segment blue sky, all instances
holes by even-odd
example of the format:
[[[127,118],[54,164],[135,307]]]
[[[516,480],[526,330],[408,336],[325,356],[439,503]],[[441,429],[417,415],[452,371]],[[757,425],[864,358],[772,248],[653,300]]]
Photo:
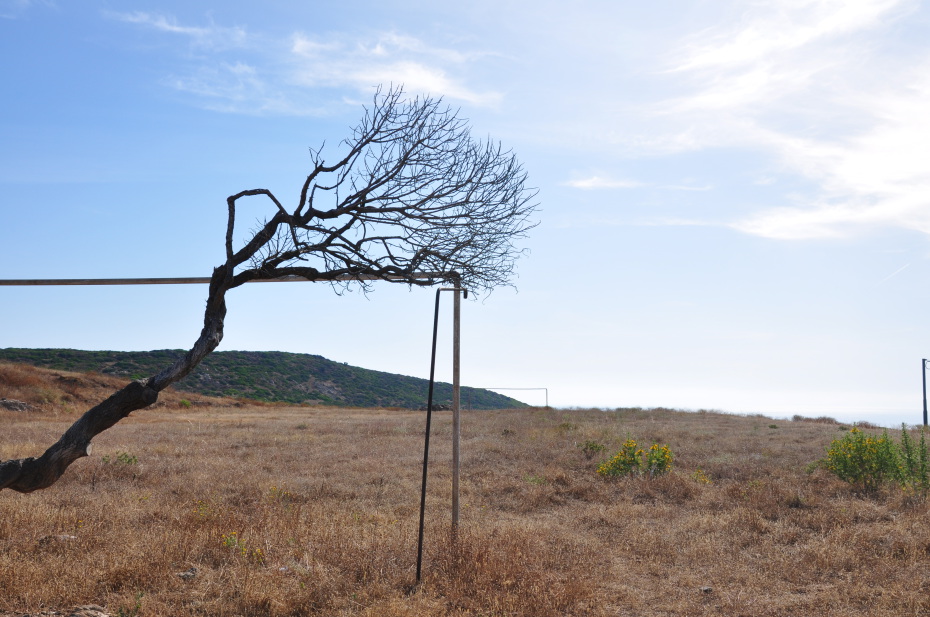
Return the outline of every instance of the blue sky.
[[[264,2],[63,2],[51,0],[0,0],[0,213],[0,278],[207,276],[224,259],[225,197],[244,189],[268,188],[286,202],[294,201],[310,165],[309,148],[339,142],[358,119],[378,84],[403,83],[409,92],[441,96],[471,122],[474,134],[498,140],[518,154],[539,194],[541,224],[524,243],[530,253],[518,263],[517,291],[503,288],[464,307],[463,380],[473,386],[546,387],[553,406],[665,406],[775,415],[823,415],[888,424],[921,421],[920,358],[930,355],[930,166],[930,7],[916,0],[836,0],[615,2]],[[223,348],[311,353],[369,368],[427,376],[433,292],[382,283],[369,296],[309,284],[247,286],[232,292]],[[0,346],[139,350],[189,347],[200,331],[205,288],[164,287],[0,288]],[[242,210],[261,218],[268,203],[257,199]]]

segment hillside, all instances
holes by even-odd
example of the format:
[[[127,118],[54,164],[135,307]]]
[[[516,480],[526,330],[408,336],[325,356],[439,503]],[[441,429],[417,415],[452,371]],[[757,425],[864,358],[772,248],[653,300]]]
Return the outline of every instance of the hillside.
[[[427,405],[428,380],[356,367],[332,361],[317,355],[276,352],[225,351],[212,353],[187,377],[174,385],[176,390],[210,396],[242,397],[261,401],[363,407],[395,407],[416,409]],[[163,350],[144,352],[89,351],[65,349],[28,349],[0,348],[0,361],[29,364],[40,367],[82,373],[92,372],[132,379],[153,375],[186,352],[182,350]],[[480,409],[499,409],[524,407],[523,402],[485,390],[463,387],[461,397],[463,408]],[[451,400],[451,383],[436,383],[434,395],[434,404],[448,404]]]

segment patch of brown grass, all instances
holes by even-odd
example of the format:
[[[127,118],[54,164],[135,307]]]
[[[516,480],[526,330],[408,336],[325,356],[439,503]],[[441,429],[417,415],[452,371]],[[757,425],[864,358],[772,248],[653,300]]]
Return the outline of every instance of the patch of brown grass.
[[[804,467],[821,456],[841,427],[824,423],[782,422],[773,430],[771,418],[663,410],[527,410],[464,413],[461,528],[454,543],[450,533],[450,417],[442,412],[434,418],[423,584],[413,591],[424,412],[270,407],[165,408],[141,411],[96,439],[93,457],[77,462],[54,488],[28,495],[0,491],[0,612],[96,603],[128,613],[139,601],[142,615],[195,616],[400,615],[923,615],[930,612],[930,520],[927,504],[892,488],[866,499],[821,470],[808,474]],[[661,478],[602,480],[593,470],[628,438],[670,445],[676,457],[674,472]],[[31,455],[55,439],[66,424],[61,417],[5,416],[0,454]],[[589,460],[579,446],[591,440],[608,446],[601,456]],[[198,574],[187,581],[177,575],[193,566]],[[699,468],[712,480],[708,485],[694,475]]]
[[[104,400],[129,382],[125,379],[97,373],[79,373],[38,368],[30,365],[0,362],[0,397],[27,402],[33,412],[41,412],[39,417],[47,419],[60,415],[72,415],[76,417],[94,405]],[[212,398],[189,393],[181,393],[169,388],[161,393],[154,408],[180,408],[223,405],[224,406],[263,405],[254,401],[239,401],[228,398]],[[25,412],[11,412],[0,408],[0,419]],[[265,404],[272,407],[276,404]]]

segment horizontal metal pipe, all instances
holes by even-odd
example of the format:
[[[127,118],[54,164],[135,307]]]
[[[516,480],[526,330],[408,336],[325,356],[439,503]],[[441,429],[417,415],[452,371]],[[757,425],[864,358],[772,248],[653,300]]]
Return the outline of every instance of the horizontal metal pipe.
[[[169,284],[209,284],[211,277],[172,277],[170,278],[123,278],[87,279],[0,279],[0,286],[58,286],[81,285],[146,285]],[[391,275],[381,277],[373,275],[344,275],[334,278],[316,279],[320,281],[382,280],[404,280],[410,278],[419,279],[442,278],[438,273],[415,273],[407,276]],[[249,283],[297,282],[314,282],[313,280],[297,276],[287,276],[273,279],[250,280]]]

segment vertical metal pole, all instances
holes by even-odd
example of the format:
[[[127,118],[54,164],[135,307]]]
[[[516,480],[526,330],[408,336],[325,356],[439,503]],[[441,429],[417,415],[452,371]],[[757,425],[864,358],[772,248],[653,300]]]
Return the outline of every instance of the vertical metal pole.
[[[927,426],[927,359],[925,358],[920,361],[920,372],[924,379],[924,426]]]
[[[436,348],[438,327],[439,303],[441,289],[437,289],[436,294],[433,330],[430,375],[428,394],[427,415],[425,434],[420,511],[416,573],[416,584],[420,583],[421,578],[424,531],[425,509],[430,432],[435,370]]]
[[[460,326],[461,306],[460,277],[455,277],[454,282],[456,289],[453,293],[454,297],[453,318],[453,380],[452,403],[452,533],[454,539],[456,535],[459,521],[459,490],[460,468]]]

